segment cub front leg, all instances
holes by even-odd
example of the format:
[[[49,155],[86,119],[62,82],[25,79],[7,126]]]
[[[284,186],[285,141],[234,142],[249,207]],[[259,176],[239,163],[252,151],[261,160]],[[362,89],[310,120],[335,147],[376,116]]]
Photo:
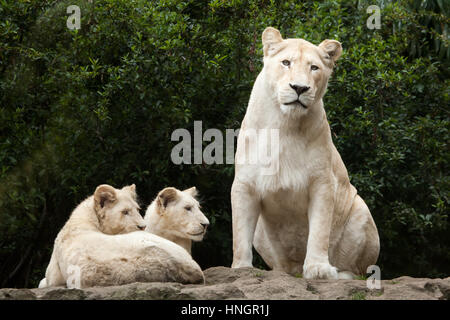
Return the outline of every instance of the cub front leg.
[[[240,182],[235,179],[232,186],[231,192],[232,214],[233,248],[233,259],[232,268],[252,267],[252,245],[256,226],[260,212],[260,204],[258,199],[254,192],[245,184]]]
[[[310,201],[308,209],[309,232],[307,246],[307,250],[303,268],[303,276],[307,279],[338,279],[338,273],[336,268],[330,265],[328,251],[334,205],[334,188],[331,183],[322,181],[318,178],[310,187]]]
[[[66,281],[61,272],[56,256],[55,249],[54,249],[52,253],[50,261],[48,266],[46,270],[45,278],[40,281],[39,287],[44,287],[61,286],[66,285]]]

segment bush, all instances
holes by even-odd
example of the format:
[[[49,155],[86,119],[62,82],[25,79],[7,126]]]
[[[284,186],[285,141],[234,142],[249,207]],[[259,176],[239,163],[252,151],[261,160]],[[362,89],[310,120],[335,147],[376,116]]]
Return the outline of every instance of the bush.
[[[147,205],[165,185],[186,188],[194,185],[200,190],[204,211],[212,223],[205,241],[194,245],[193,255],[203,268],[219,265],[230,266],[232,257],[230,192],[234,171],[233,165],[174,165],[170,159],[171,148],[177,143],[170,140],[173,130],[184,127],[193,133],[193,120],[202,120],[203,130],[210,128],[240,128],[253,83],[262,66],[261,32],[269,25],[279,28],[285,37],[302,37],[316,44],[329,37],[343,42],[344,53],[337,66],[324,101],[336,145],[349,171],[351,180],[370,208],[378,227],[381,239],[380,265],[383,278],[403,275],[435,277],[448,275],[450,252],[448,207],[449,203],[449,121],[448,40],[443,33],[448,23],[448,8],[439,7],[440,1],[426,1],[429,5],[421,8],[414,2],[402,1],[386,4],[382,1],[381,30],[366,29],[368,3],[341,1],[231,1],[132,0],[62,1],[21,1],[2,0],[0,10],[0,129],[1,134],[0,155],[0,250],[1,286],[36,286],[44,274],[56,235],[76,205],[104,182],[118,187],[135,182],[143,205]],[[67,5],[78,4],[82,11],[81,30],[66,29]],[[263,267],[262,261],[256,256],[257,265]],[[432,20],[423,18],[431,11]]]

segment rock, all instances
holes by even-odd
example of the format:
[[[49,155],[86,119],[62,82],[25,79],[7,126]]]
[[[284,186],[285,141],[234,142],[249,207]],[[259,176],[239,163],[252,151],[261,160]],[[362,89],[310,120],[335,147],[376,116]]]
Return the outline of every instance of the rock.
[[[154,283],[135,283],[119,286],[85,288],[87,295],[86,299],[91,300],[102,300],[106,299],[111,300],[169,300],[178,299],[182,286],[180,283],[162,283],[156,282]]]
[[[204,270],[206,285],[184,285],[177,283],[133,283],[121,286],[101,287],[96,287],[81,289],[70,289],[59,287],[36,289],[0,289],[0,300],[27,300],[31,299],[50,300],[102,300],[106,299],[121,300],[175,300],[194,299],[205,300],[246,299],[267,300],[271,299],[330,300],[386,300],[431,299],[450,300],[450,278],[440,279],[414,278],[405,276],[390,280],[382,280],[381,289],[368,289],[365,280],[308,280],[278,271],[267,271],[254,268],[248,268],[232,269],[224,267],[214,267]]]
[[[5,289],[0,289],[0,300],[34,300],[37,298],[36,297],[32,290],[28,289],[13,289],[7,288]]]
[[[84,290],[78,289],[70,289],[59,287],[53,288],[45,288],[37,291],[33,290],[37,299],[48,300],[82,300],[86,299],[86,294]]]
[[[222,267],[214,267],[204,271],[206,281],[206,285],[210,284],[225,283],[232,283],[243,292],[246,299],[256,299],[260,300],[279,299],[308,299],[315,300],[320,298],[309,291],[308,291],[305,284],[305,280],[294,277],[283,272],[275,271],[267,271],[254,268],[245,268],[233,269]]]

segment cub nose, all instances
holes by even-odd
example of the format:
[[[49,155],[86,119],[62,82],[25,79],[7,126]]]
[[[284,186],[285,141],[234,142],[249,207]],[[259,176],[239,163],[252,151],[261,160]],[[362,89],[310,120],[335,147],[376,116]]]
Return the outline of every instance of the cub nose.
[[[206,229],[209,225],[209,223],[201,223],[201,224],[205,230],[206,230]]]
[[[137,225],[137,228],[140,230],[144,230],[146,227],[146,225]]]
[[[295,90],[296,91],[298,95],[300,95],[305,92],[309,90],[311,88],[308,86],[302,86],[294,84],[289,84],[291,88]]]

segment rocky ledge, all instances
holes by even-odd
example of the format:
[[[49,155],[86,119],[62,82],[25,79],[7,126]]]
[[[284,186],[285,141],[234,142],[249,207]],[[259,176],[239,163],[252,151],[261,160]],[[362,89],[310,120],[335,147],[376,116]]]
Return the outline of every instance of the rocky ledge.
[[[232,269],[224,267],[214,267],[204,270],[206,281],[205,285],[184,285],[177,283],[134,283],[120,286],[104,287],[97,287],[82,289],[69,289],[61,287],[38,289],[0,289],[0,300],[9,299],[73,300],[112,299],[152,300],[171,299],[175,300],[188,299],[210,300],[215,299],[273,299],[332,300],[386,300],[409,299],[431,299],[450,300],[450,277],[443,279],[413,278],[405,276],[389,280],[381,280],[381,289],[368,289],[365,280],[307,280],[300,277],[295,277],[282,272],[274,271],[267,271],[251,268]]]

